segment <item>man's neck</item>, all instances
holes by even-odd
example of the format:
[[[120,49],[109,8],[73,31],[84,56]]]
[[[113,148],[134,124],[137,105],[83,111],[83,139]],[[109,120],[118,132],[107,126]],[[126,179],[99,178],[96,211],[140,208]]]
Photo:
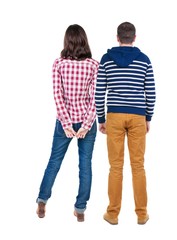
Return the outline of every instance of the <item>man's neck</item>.
[[[128,44],[120,43],[119,46],[122,46],[133,47],[133,44]]]

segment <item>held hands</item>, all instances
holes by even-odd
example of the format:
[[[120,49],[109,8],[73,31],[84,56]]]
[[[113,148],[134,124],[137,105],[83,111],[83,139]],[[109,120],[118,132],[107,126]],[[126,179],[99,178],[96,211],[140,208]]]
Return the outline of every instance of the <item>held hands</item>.
[[[75,136],[76,134],[76,133],[73,128],[69,127],[71,128],[65,128],[64,131],[66,135],[66,137],[71,138]]]
[[[85,138],[86,135],[88,131],[88,129],[85,129],[81,127],[76,134],[76,137],[79,138]]]
[[[75,132],[73,128],[67,128],[65,129],[64,130],[64,131],[67,137],[70,138],[74,137],[75,136],[78,138],[85,138],[86,135],[88,131],[88,129],[81,128],[77,131],[79,132]]]

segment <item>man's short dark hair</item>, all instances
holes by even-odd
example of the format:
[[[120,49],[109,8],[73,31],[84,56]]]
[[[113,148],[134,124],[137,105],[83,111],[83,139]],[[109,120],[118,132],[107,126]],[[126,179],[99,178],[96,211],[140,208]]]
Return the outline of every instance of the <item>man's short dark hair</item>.
[[[121,43],[129,44],[133,42],[135,38],[136,32],[135,26],[132,23],[128,22],[124,22],[120,24],[117,29],[117,35]]]

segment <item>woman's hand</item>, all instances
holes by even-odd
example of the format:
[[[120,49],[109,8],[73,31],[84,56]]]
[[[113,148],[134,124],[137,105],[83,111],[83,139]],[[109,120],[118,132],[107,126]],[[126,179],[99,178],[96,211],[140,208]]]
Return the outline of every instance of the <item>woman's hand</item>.
[[[64,129],[64,131],[66,135],[68,138],[72,138],[72,137],[76,136],[76,133],[73,128],[68,128]]]
[[[88,131],[88,129],[85,129],[81,127],[76,134],[76,137],[79,138],[85,138],[86,135]]]

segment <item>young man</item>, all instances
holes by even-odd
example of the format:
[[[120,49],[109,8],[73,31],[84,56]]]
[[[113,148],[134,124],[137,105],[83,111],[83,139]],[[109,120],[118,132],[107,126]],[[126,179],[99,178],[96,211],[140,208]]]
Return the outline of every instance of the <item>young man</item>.
[[[147,200],[146,177],[144,166],[145,144],[146,134],[150,128],[150,122],[154,112],[155,99],[156,99],[154,76],[152,66],[149,57],[141,52],[139,48],[133,46],[136,36],[136,30],[134,25],[128,22],[124,22],[117,27],[117,39],[119,46],[108,50],[101,59],[98,72],[95,97],[97,113],[100,131],[107,134],[107,140],[108,154],[110,169],[108,180],[108,188],[109,204],[103,219],[112,224],[118,224],[118,216],[121,210],[122,190],[124,155],[124,146],[125,136],[127,136],[127,141],[131,165],[134,197],[135,205],[135,211],[137,215],[137,224],[144,224],[148,221],[149,217],[147,210]],[[105,99],[107,95],[107,115],[105,112]]]

